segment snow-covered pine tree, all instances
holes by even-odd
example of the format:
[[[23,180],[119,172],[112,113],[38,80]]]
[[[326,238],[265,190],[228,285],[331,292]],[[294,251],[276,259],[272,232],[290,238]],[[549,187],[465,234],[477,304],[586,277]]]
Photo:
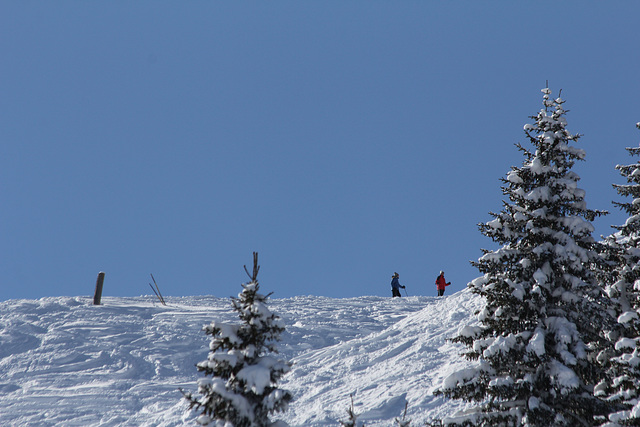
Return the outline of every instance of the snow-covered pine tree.
[[[286,410],[292,398],[291,392],[278,389],[276,385],[280,378],[290,370],[290,363],[274,357],[273,353],[277,353],[276,344],[285,328],[281,319],[269,310],[266,303],[268,297],[259,293],[257,253],[254,253],[254,262],[253,275],[248,273],[252,282],[242,285],[243,289],[237,298],[232,298],[233,306],[242,323],[238,325],[214,322],[204,328],[206,334],[211,336],[210,350],[207,360],[197,364],[197,369],[207,376],[198,382],[198,390],[201,396],[185,393],[185,397],[190,401],[190,409],[197,408],[201,413],[197,421],[203,425],[212,424],[217,427],[248,427],[287,426],[284,422],[271,422],[269,416],[274,413]]]
[[[606,288],[612,301],[618,324],[616,330],[612,332],[613,355],[610,359],[609,381],[600,385],[597,389],[596,394],[622,405],[624,409],[609,416],[611,422],[615,425],[631,425],[640,426],[640,161],[630,165],[620,165],[616,167],[627,181],[625,185],[614,184],[614,187],[621,196],[633,198],[631,202],[613,202],[630,216],[624,225],[613,227],[619,231],[605,238],[603,255],[613,268],[608,277],[610,285]],[[626,149],[631,156],[640,156],[640,146]],[[640,130],[640,122],[636,125]]]
[[[571,145],[580,135],[568,133],[563,100],[550,98],[551,90],[544,88],[543,108],[524,129],[533,150],[517,145],[524,156],[523,167],[513,167],[503,180],[502,191],[507,198],[500,213],[491,213],[493,220],[479,225],[480,231],[502,246],[494,251],[485,250],[483,256],[474,264],[483,275],[467,285],[484,298],[487,305],[477,314],[481,326],[463,328],[453,340],[467,345],[466,358],[476,361],[475,367],[451,374],[435,394],[479,403],[474,409],[443,419],[445,425],[561,426],[594,425],[594,417],[609,413],[607,402],[593,396],[594,386],[603,378],[603,372],[595,357],[606,344],[601,332],[607,327],[606,298],[592,271],[600,260],[594,245],[592,219],[603,212],[587,210],[584,191],[578,187],[579,176],[571,170],[576,160],[583,160],[586,152]]]

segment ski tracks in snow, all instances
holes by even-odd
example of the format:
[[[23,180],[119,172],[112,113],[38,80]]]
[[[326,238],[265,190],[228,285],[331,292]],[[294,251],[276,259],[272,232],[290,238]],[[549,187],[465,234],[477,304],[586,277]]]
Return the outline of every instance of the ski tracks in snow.
[[[205,347],[209,344],[199,328],[216,312],[208,306],[206,310],[184,312],[178,309],[160,307],[146,298],[105,298],[102,306],[91,306],[89,298],[45,298],[37,301],[17,300],[2,303],[0,346],[3,350],[0,360],[0,425],[158,425],[162,423],[148,409],[153,406],[172,407],[180,404],[179,387],[191,386],[184,376],[187,371],[195,372],[194,364],[200,359],[194,349],[200,346]],[[173,421],[162,425],[181,425],[182,419],[173,417]],[[230,310],[226,310],[225,316],[230,319]]]
[[[370,300],[371,310],[368,317],[362,313],[355,319],[346,319],[353,330],[357,330],[361,319],[383,326],[378,330],[369,325],[365,329],[369,332],[328,347],[308,351],[294,358],[294,369],[282,384],[297,396],[285,418],[291,425],[319,426],[338,425],[340,420],[346,420],[346,410],[350,404],[349,395],[353,393],[356,413],[369,426],[388,426],[395,417],[401,417],[407,402],[408,406],[407,417],[418,423],[442,416],[465,405],[433,397],[432,392],[450,372],[469,364],[458,355],[462,349],[446,340],[457,334],[458,329],[474,321],[472,315],[479,306],[479,300],[465,291],[444,298],[430,297],[412,297],[392,300],[384,298]]]
[[[213,321],[238,322],[228,298],[202,297],[167,297],[168,306],[161,306],[151,297],[126,298],[106,297],[101,306],[92,306],[88,297],[56,297],[37,300],[13,300],[0,302],[0,425],[41,426],[57,425],[80,426],[177,426],[194,421],[178,389],[194,392],[200,375],[194,365],[207,357],[209,341],[201,327]],[[450,413],[457,403],[434,398],[431,392],[449,373],[467,363],[458,356],[461,349],[445,340],[471,321],[479,300],[465,291],[444,298],[428,297],[395,298],[367,297],[340,299],[310,296],[269,300],[272,311],[284,319],[287,328],[278,347],[282,356],[295,364],[278,386],[294,393],[295,399],[287,412],[278,416],[293,426],[334,426],[344,419],[353,392],[356,411],[369,426],[387,425],[409,405],[408,417],[417,422]]]

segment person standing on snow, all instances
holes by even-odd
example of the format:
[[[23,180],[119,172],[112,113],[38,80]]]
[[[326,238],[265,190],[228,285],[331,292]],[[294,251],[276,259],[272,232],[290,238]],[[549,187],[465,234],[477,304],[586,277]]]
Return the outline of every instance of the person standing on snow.
[[[437,287],[438,292],[438,296],[443,296],[445,291],[445,287],[450,285],[452,283],[446,281],[444,277],[444,271],[440,271],[440,275],[437,278],[435,282]]]
[[[392,277],[391,285],[392,289],[392,297],[401,297],[401,296],[399,289],[401,288],[405,289],[405,286],[399,284],[399,275],[396,271]]]

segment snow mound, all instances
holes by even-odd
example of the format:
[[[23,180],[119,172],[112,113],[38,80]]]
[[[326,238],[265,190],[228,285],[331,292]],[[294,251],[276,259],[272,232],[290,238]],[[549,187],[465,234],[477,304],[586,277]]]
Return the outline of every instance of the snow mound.
[[[228,298],[204,297],[168,297],[168,307],[157,304],[153,297],[122,298],[104,297],[102,306],[92,306],[89,297],[56,297],[37,300],[11,300],[0,303],[0,408],[0,425],[177,426],[192,422],[196,414],[186,412],[187,405],[179,390],[195,392],[198,379],[202,378],[194,366],[207,356],[209,342],[201,327],[213,321],[238,322]],[[443,298],[431,297],[388,298],[368,297],[341,299],[310,296],[269,300],[271,310],[283,318],[287,328],[278,347],[282,356],[295,364],[279,386],[292,392],[295,399],[287,412],[278,417],[293,426],[334,426],[345,419],[352,392],[358,418],[369,426],[387,426],[408,407],[407,415],[416,425],[436,417],[442,417],[464,407],[464,403],[433,397],[432,392],[450,374],[469,365],[459,354],[463,348],[446,341],[463,328],[475,324],[474,312],[480,307],[480,300],[466,290]]]

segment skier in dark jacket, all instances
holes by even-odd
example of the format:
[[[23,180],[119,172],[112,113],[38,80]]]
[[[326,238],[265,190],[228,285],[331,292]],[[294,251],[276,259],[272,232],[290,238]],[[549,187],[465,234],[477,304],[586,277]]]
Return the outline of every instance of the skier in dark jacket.
[[[437,278],[435,283],[436,283],[437,288],[438,292],[438,296],[443,296],[445,291],[445,287],[450,285],[452,283],[446,281],[444,277],[444,272],[440,270],[440,274]]]
[[[399,289],[401,288],[405,289],[405,286],[399,284],[399,275],[396,271],[392,277],[391,285],[392,289],[392,297],[401,297],[401,296]]]

